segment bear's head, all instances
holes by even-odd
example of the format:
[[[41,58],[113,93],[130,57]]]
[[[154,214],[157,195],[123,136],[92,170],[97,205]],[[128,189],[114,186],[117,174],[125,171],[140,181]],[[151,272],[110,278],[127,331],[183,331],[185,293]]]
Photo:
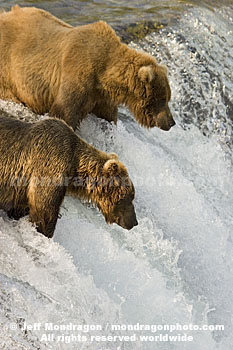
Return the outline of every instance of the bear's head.
[[[155,126],[163,130],[167,131],[176,124],[171,114],[168,104],[171,97],[171,92],[167,76],[167,69],[163,65],[151,64],[151,65],[141,66],[138,71],[137,78],[137,83],[129,97],[130,98],[129,107],[136,119],[142,126],[150,128]]]
[[[132,229],[134,226],[138,225],[135,212],[133,203],[135,192],[133,184],[129,177],[127,170],[124,165],[120,162],[115,154],[110,154],[110,158],[105,163],[102,170],[101,181],[102,182],[97,185],[101,186],[101,193],[99,190],[99,199],[97,205],[102,212],[105,218],[106,222],[110,224],[115,223],[128,230]]]

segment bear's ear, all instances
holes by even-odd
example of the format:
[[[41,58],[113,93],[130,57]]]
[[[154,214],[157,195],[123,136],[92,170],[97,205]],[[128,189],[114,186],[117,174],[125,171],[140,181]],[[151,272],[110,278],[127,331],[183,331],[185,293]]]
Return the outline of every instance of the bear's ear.
[[[15,4],[17,5],[12,6],[11,10],[14,11],[18,11],[20,9],[19,5]]]
[[[113,176],[119,173],[120,166],[119,162],[115,159],[110,159],[106,161],[104,165],[103,170],[104,172],[111,176]]]
[[[153,80],[155,76],[155,72],[154,71],[153,66],[149,66],[151,65],[147,66],[143,66],[139,69],[138,73],[138,77],[144,82],[149,83]]]
[[[158,67],[167,75],[168,75],[168,68],[164,65],[159,65]]]
[[[111,159],[119,160],[118,159],[117,153],[116,155],[113,151],[112,153],[109,153],[110,160]]]

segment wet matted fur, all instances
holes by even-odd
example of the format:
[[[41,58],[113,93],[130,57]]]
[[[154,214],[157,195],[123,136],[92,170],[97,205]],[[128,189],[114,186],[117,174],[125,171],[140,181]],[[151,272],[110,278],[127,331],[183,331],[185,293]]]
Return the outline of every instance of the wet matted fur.
[[[71,128],[62,120],[50,118],[33,124],[20,121],[0,115],[0,209],[7,211],[8,215],[16,219],[28,214],[32,222],[36,224],[38,231],[49,237],[53,236],[61,204],[66,193],[92,202],[101,210],[107,223],[116,223],[125,228],[130,229],[137,224],[133,203],[134,195],[134,187],[128,175],[127,170],[114,153],[108,154],[98,150],[76,135]]]

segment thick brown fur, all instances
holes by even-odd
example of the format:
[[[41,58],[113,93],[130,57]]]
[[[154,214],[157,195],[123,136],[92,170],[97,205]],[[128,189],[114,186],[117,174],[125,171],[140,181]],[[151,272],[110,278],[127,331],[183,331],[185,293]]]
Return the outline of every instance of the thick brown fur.
[[[117,122],[117,108],[119,104],[124,104],[130,109],[139,123],[148,128],[156,126],[164,130],[169,130],[175,123],[170,112],[168,105],[171,95],[166,68],[157,64],[155,58],[145,53],[136,51],[121,43],[119,38],[111,27],[104,22],[98,22],[82,26],[73,27],[65,23],[43,10],[34,8],[22,8],[15,6],[11,11],[0,14],[0,50],[1,54],[0,67],[0,98],[24,103],[35,112],[41,114],[48,112],[53,116],[63,119],[74,128],[90,112],[109,121]]]
[[[20,121],[0,115],[0,208],[8,212],[9,216],[17,219],[29,213],[30,220],[36,224],[38,231],[49,237],[53,235],[59,212],[60,206],[66,193],[92,202],[101,210],[108,223],[116,223],[125,228],[130,229],[137,224],[133,203],[134,195],[134,187],[128,175],[127,169],[118,159],[116,155],[102,152],[93,147],[77,136],[69,126],[63,121],[51,118],[32,124]]]

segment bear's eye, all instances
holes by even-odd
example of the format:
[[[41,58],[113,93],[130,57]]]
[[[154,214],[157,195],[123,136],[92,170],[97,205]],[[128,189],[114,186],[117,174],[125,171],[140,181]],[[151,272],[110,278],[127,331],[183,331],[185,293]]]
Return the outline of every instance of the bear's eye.
[[[160,102],[160,104],[164,106],[165,104],[166,106],[166,99],[162,99]]]
[[[166,101],[167,103],[166,99],[163,99],[159,101],[158,102],[156,107],[160,109],[162,109],[166,107]]]

